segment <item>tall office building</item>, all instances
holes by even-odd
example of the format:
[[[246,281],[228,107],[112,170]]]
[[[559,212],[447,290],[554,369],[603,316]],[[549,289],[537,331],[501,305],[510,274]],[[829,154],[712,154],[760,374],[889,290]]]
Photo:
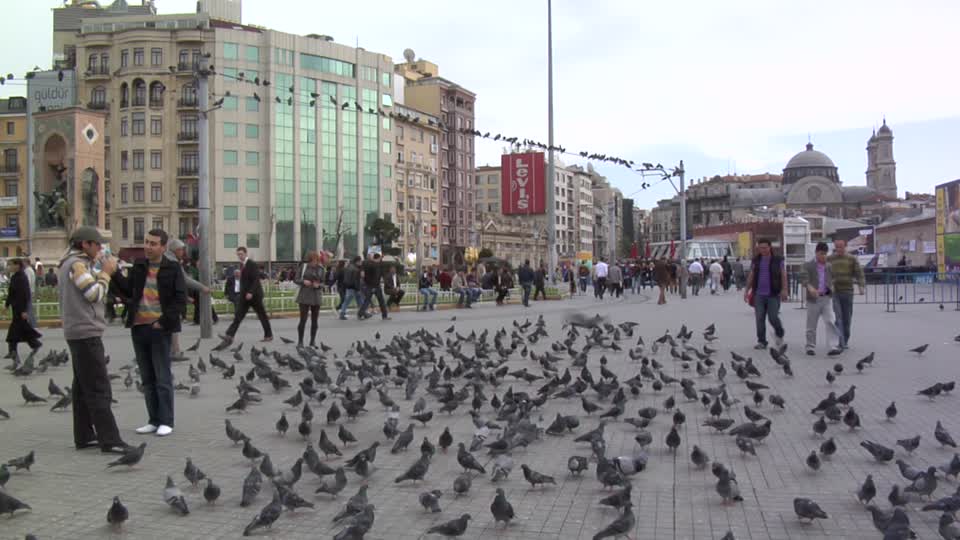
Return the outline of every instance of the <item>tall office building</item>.
[[[463,265],[465,248],[471,244],[475,233],[474,208],[474,136],[461,133],[460,129],[473,129],[474,124],[476,95],[472,92],[454,82],[439,76],[439,66],[418,58],[408,49],[403,53],[406,62],[395,66],[395,71],[403,83],[402,91],[404,104],[439,118],[441,123],[440,154],[440,254],[441,264]]]
[[[366,226],[393,206],[392,187],[385,180],[392,164],[393,61],[387,56],[340,44],[324,35],[300,36],[242,24],[240,0],[200,0],[197,13],[158,15],[152,1],[136,7],[119,0],[107,7],[80,1],[54,10],[55,58],[63,68],[77,67],[79,99],[89,108],[107,111],[107,195],[109,223],[117,249],[136,248],[149,228],[162,227],[185,239],[197,232],[199,191],[199,100],[195,70],[204,58],[215,74],[209,78],[209,162],[212,258],[218,262],[233,262],[235,247],[246,246],[254,258],[263,261],[299,261],[307,251],[318,249],[350,254],[364,251]]]

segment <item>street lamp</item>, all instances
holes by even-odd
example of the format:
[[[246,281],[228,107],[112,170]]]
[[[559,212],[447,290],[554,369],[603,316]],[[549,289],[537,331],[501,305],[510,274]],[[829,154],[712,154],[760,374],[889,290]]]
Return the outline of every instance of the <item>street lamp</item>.
[[[672,171],[664,169],[662,165],[658,164],[655,166],[649,163],[642,163],[643,169],[636,171],[644,177],[649,176],[660,176],[662,180],[668,180],[677,192],[680,199],[680,235],[681,237],[679,258],[681,262],[681,275],[684,268],[684,262],[686,258],[687,225],[686,204],[685,171],[682,159],[677,166]],[[686,285],[685,280],[680,279],[680,292],[681,298],[686,299]],[[674,177],[679,178],[679,187],[672,182]]]

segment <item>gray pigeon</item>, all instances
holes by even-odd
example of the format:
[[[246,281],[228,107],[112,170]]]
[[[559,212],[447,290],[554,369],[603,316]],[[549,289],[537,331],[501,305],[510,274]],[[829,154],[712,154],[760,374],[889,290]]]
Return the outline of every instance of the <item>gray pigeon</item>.
[[[948,431],[943,427],[942,423],[938,419],[935,429],[934,434],[937,441],[943,446],[949,446],[957,449],[957,445]]]
[[[512,458],[505,454],[501,454],[496,457],[493,464],[491,481],[496,482],[507,479],[511,471],[514,464]]]
[[[438,513],[442,511],[439,505],[439,499],[442,495],[441,490],[433,490],[431,491],[424,492],[419,495],[419,502],[424,508],[426,510],[433,513]]]
[[[0,515],[7,514],[13,515],[17,510],[24,509],[32,509],[29,505],[15,498],[4,491],[0,490]]]
[[[372,527],[375,517],[374,512],[375,506],[371,504],[367,504],[361,511],[352,518],[346,527],[334,536],[334,540],[363,540],[365,535]]]
[[[464,443],[460,442],[458,445],[458,450],[457,461],[465,471],[473,470],[485,475],[485,469],[469,451],[467,451]]]
[[[136,447],[129,447],[123,455],[122,455],[116,460],[107,464],[107,468],[110,468],[121,465],[125,465],[128,467],[132,467],[140,462],[144,454],[146,442],[143,442]]]
[[[203,491],[203,495],[205,500],[210,504],[214,504],[219,497],[221,492],[220,487],[215,484],[212,479],[208,477],[207,480],[207,484]]]
[[[367,491],[368,487],[367,485],[362,485],[359,489],[357,493],[352,496],[347,502],[345,506],[339,513],[334,516],[333,521],[335,523],[341,522],[345,519],[355,516],[363,511],[368,505]]]
[[[629,503],[624,506],[622,514],[610,524],[593,536],[593,540],[601,540],[608,537],[615,537],[627,535],[636,527],[636,519],[632,511],[632,504]]]
[[[858,490],[857,495],[858,500],[863,504],[869,504],[871,500],[877,495],[877,489],[871,474],[868,474],[864,482]]]
[[[731,473],[725,469],[719,469],[719,478],[716,487],[716,491],[721,497],[724,504],[725,504],[729,501],[736,502],[742,502],[744,498],[740,495],[740,491],[737,482],[733,477]]]
[[[923,473],[914,480],[913,483],[905,488],[903,492],[909,492],[916,493],[921,496],[925,496],[929,497],[936,489],[938,484],[936,476],[937,469],[933,466],[930,466],[925,473]]]
[[[245,528],[243,532],[243,536],[250,536],[252,532],[260,528],[271,528],[273,523],[279,518],[282,512],[282,506],[279,493],[275,492],[271,501],[268,505],[261,509],[249,524]]]
[[[420,458],[404,473],[395,479],[395,483],[399,483],[405,480],[422,480],[428,471],[430,462],[430,456],[427,454],[422,454]]]
[[[190,458],[186,458],[186,463],[184,471],[184,476],[191,484],[194,488],[202,480],[206,478],[206,476],[200,469],[195,466]]]
[[[325,493],[335,497],[344,489],[347,484],[347,479],[344,467],[339,467],[334,474],[334,482],[329,484],[325,482],[323,482],[320,487],[316,489],[315,493]]]
[[[10,477],[10,472],[6,464],[0,464],[0,488],[4,487]]]
[[[468,522],[471,518],[470,514],[462,514],[459,518],[431,527],[426,532],[426,534],[438,534],[449,537],[457,537],[463,535],[467,528]]]
[[[804,498],[795,498],[793,501],[793,505],[795,512],[799,519],[807,519],[812,522],[815,519],[827,519],[828,517],[826,513],[819,507],[819,505],[810,499]]]
[[[710,459],[708,455],[695,444],[691,453],[691,461],[697,468],[701,469],[705,467],[709,464]]]
[[[956,523],[952,515],[948,513],[943,513],[939,519],[938,530],[941,537],[945,540],[960,540],[960,528]]]
[[[242,488],[241,506],[244,507],[249,506],[257,497],[261,489],[263,481],[262,475],[256,466],[252,466],[249,474],[245,477]]]
[[[107,514],[107,522],[112,525],[118,527],[129,518],[129,511],[120,501],[119,497],[115,496]]]
[[[190,513],[185,499],[180,489],[175,484],[170,476],[167,476],[166,483],[163,493],[164,501],[173,509],[181,515],[186,515]]]
[[[505,525],[509,525],[510,522],[515,516],[514,510],[512,506],[507,500],[502,488],[497,488],[495,497],[490,508],[495,520],[495,525],[502,521]]]
[[[464,472],[456,477],[453,484],[453,491],[458,496],[468,493],[472,485],[472,477],[468,472]]]
[[[568,469],[571,473],[575,475],[580,475],[581,473],[589,468],[588,458],[581,456],[571,456],[568,460]]]

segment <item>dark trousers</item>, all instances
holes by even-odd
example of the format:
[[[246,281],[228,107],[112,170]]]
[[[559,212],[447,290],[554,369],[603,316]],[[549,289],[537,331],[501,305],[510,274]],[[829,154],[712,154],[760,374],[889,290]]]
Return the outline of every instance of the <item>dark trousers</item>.
[[[342,286],[337,286],[337,291],[339,298],[338,302],[335,308],[336,311],[340,311],[341,308],[344,301],[345,294],[346,288]]]
[[[312,346],[315,342],[316,335],[318,330],[318,318],[320,305],[299,304],[300,316],[298,326],[298,343],[302,345],[304,337],[304,333],[308,314],[309,314],[311,323],[310,336],[310,343]]]
[[[133,326],[132,333],[133,346],[140,374],[148,416],[148,423],[157,426],[164,425],[174,427],[174,393],[170,354],[171,348],[171,334],[163,330],[154,328],[150,325]]]
[[[504,301],[509,292],[509,288],[503,287],[498,289],[497,290],[496,304],[501,305]]]
[[[380,308],[382,317],[385,318],[388,316],[386,303],[381,287],[366,287],[363,292],[364,296],[363,302],[360,309],[360,313],[365,316],[372,303],[372,299],[376,297]]]
[[[585,293],[587,285],[587,278],[585,277],[579,277],[578,279],[581,293]]]
[[[530,283],[521,284],[522,292],[522,304],[525,306],[529,306],[529,300],[531,292],[532,286]]]
[[[541,295],[543,300],[547,300],[546,299],[544,284],[543,283],[535,285],[535,289],[533,295],[533,299],[537,301],[538,295]]]
[[[100,336],[82,339],[66,340],[71,353],[73,376],[71,389],[72,395],[74,444],[79,447],[84,446],[96,439],[101,447],[115,446],[123,443],[111,408],[112,394],[111,386],[107,371],[104,349]]]
[[[616,296],[616,298],[620,298],[623,292],[623,285],[620,283],[614,283],[609,286],[611,292],[611,296]]]
[[[236,333],[247,313],[251,308],[255,311],[263,329],[264,334],[264,338],[272,338],[272,331],[269,319],[263,304],[263,299],[255,295],[251,300],[247,300],[242,296],[238,298],[237,309],[233,320],[230,326],[227,330],[226,335],[232,338]]]
[[[596,278],[594,286],[595,297],[602,299],[604,295],[606,288],[606,277],[602,277],[600,278]]]
[[[767,344],[766,335],[766,323],[768,319],[773,328],[776,336],[782,338],[785,334],[784,329],[779,318],[780,300],[779,296],[765,296],[757,295],[754,299],[754,304],[756,324],[756,330],[758,343]]]
[[[837,330],[841,337],[840,346],[846,349],[850,337],[852,324],[853,304],[854,300],[853,293],[841,293],[835,292],[833,295],[833,306],[835,317]]]
[[[387,298],[388,308],[390,304],[393,304],[399,306],[401,301],[405,294],[405,291],[401,289],[396,289],[388,293]]]
[[[193,293],[194,302],[193,323],[199,325],[200,323],[199,311],[200,305],[199,293]],[[219,317],[211,302],[212,321],[215,323],[217,322]]]

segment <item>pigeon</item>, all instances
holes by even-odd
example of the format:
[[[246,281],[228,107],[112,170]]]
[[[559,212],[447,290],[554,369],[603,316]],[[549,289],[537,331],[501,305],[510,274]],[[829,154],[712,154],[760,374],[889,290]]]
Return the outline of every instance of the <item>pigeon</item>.
[[[821,465],[821,461],[817,454],[816,450],[813,450],[806,458],[805,462],[808,467],[814,471],[819,471]]]
[[[470,514],[462,514],[459,518],[431,527],[426,532],[426,534],[437,534],[448,537],[458,537],[464,534],[467,528],[468,522],[471,518]]]
[[[653,443],[653,435],[650,431],[642,430],[635,435],[634,439],[641,448],[648,446]]]
[[[203,495],[205,500],[210,504],[214,504],[219,497],[221,492],[220,487],[215,484],[212,479],[208,477],[207,479],[207,484],[203,491]]]
[[[867,440],[860,442],[860,445],[868,451],[877,461],[886,462],[893,460],[894,456],[894,450],[891,449],[877,443]]]
[[[600,500],[598,504],[605,506],[609,506],[614,508],[621,509],[631,502],[632,485],[628,483],[624,487],[623,489],[612,494]]]
[[[448,448],[452,445],[453,441],[453,437],[449,430],[449,427],[445,427],[442,433],[439,438],[438,443],[442,451],[446,452]]]
[[[911,352],[915,353],[919,356],[923,354],[927,349],[929,345],[930,344],[924,344],[922,345],[908,350]]]
[[[284,436],[289,428],[289,422],[286,417],[283,411],[280,418],[276,424],[276,429],[278,433],[282,436]]]
[[[375,517],[374,512],[375,506],[371,504],[366,504],[359,513],[354,515],[347,526],[333,537],[333,540],[362,540],[364,536],[372,527]]]
[[[938,532],[943,540],[960,540],[960,528],[956,523],[955,518],[949,513],[943,513],[939,519],[938,528]]]
[[[442,511],[439,505],[439,499],[442,495],[441,490],[434,490],[430,491],[424,492],[419,495],[419,502],[428,512],[435,513],[439,513]]]
[[[189,510],[186,501],[180,489],[175,484],[169,474],[166,478],[166,484],[163,493],[164,501],[173,509],[181,515],[189,515]]]
[[[609,525],[598,532],[593,536],[593,540],[602,540],[603,538],[623,536],[627,536],[636,527],[636,519],[633,513],[631,503],[628,503],[623,506],[623,513]]]
[[[921,496],[926,496],[928,497],[936,490],[938,482],[936,476],[937,468],[933,466],[929,466],[927,471],[922,473],[908,486],[903,490],[906,492],[916,493]]]
[[[260,492],[263,480],[260,471],[253,465],[249,474],[245,477],[242,488],[241,506],[245,507],[251,504],[256,498]]]
[[[125,465],[128,467],[132,467],[141,461],[146,447],[147,446],[146,442],[143,442],[136,447],[128,447],[124,454],[114,461],[107,464],[107,468],[110,468],[121,465]]]
[[[11,418],[10,417],[9,413],[4,410],[1,407],[0,409],[0,418],[7,419]]]
[[[335,444],[329,439],[324,430],[321,430],[319,439],[317,445],[321,452],[323,452],[325,457],[331,455],[342,456],[342,454]]]
[[[936,440],[943,446],[949,446],[957,449],[957,445],[950,434],[943,426],[940,420],[938,420],[935,428],[934,435]]]
[[[190,458],[186,458],[186,463],[183,474],[186,479],[190,482],[193,487],[197,487],[197,484],[202,480],[206,478],[206,476],[200,469],[195,466]]]
[[[675,452],[680,445],[681,441],[679,434],[675,425],[674,424],[666,437],[665,442],[667,446],[670,450]]]
[[[459,445],[457,460],[461,467],[463,467],[464,471],[474,470],[482,474],[486,473],[485,469],[466,448],[462,441]]]
[[[281,502],[289,511],[294,511],[300,508],[308,508],[312,509],[316,506],[310,502],[305,500],[290,487],[275,482]]]
[[[57,385],[51,377],[48,383],[48,394],[51,396],[57,395],[55,396],[65,397],[66,395],[62,389]]]
[[[0,464],[0,488],[3,488],[10,478],[10,472],[6,464]]]
[[[872,475],[868,474],[864,482],[859,489],[857,493],[857,499],[863,504],[869,504],[871,500],[877,495],[877,489],[873,479]]]
[[[728,501],[737,502],[742,502],[743,500],[736,480],[733,478],[732,473],[724,469],[719,469],[718,481],[716,485],[716,490],[725,505]]]
[[[32,510],[31,506],[10,495],[4,491],[0,490],[0,515],[5,514],[10,514],[12,516],[17,510],[24,509]]]
[[[454,493],[458,496],[468,493],[472,485],[472,477],[467,473],[463,473],[454,478],[453,489]]]
[[[896,444],[901,447],[909,453],[912,454],[918,447],[921,439],[921,435],[917,435],[911,438],[897,440]]]
[[[12,459],[8,461],[6,465],[10,467],[14,467],[17,471],[25,469],[29,471],[31,466],[35,463],[35,451],[31,451],[27,455]]]
[[[709,463],[710,459],[708,455],[695,444],[691,453],[691,461],[697,468],[702,469],[706,467]]]
[[[895,402],[891,402],[891,403],[885,410],[885,414],[887,421],[892,421],[896,417],[898,412]]]
[[[814,422],[813,426],[813,430],[816,435],[821,436],[827,431],[827,425],[826,421],[824,417],[820,417],[817,421]]]
[[[280,499],[279,492],[275,492],[273,498],[269,504],[260,510],[250,523],[246,526],[243,532],[243,536],[250,536],[252,532],[260,528],[271,528],[273,523],[280,517],[283,508]]]
[[[571,456],[568,460],[568,469],[571,473],[575,475],[580,475],[581,473],[589,468],[588,462],[588,458],[580,456]]]
[[[502,488],[497,488],[495,498],[491,504],[490,509],[495,521],[495,525],[502,521],[505,525],[509,525],[510,521],[516,516],[513,508],[506,498]]]
[[[39,396],[30,391],[25,384],[21,384],[21,394],[26,404],[37,403],[45,403],[48,401],[46,399]]]
[[[939,511],[954,514],[960,510],[960,493],[954,493],[954,494],[929,503],[922,507],[922,511]]]
[[[811,500],[806,498],[802,498],[798,497],[793,500],[794,511],[799,519],[809,519],[811,522],[815,519],[827,519],[828,517],[826,513],[820,508],[818,504]]]
[[[837,446],[833,436],[825,441],[820,445],[820,452],[824,458],[830,458],[835,454],[837,450]]]
[[[254,461],[264,456],[264,454],[260,450],[253,446],[249,438],[244,438],[244,445],[241,451],[243,456],[249,460]]]
[[[513,459],[504,454],[496,456],[494,460],[491,478],[492,483],[507,479],[513,467]]]
[[[391,450],[392,455],[407,449],[409,445],[413,440],[414,436],[414,426],[411,422],[405,430],[398,435]]]
[[[938,382],[928,387],[917,391],[917,395],[924,395],[932,400],[938,396],[942,393],[942,383]]]
[[[740,449],[742,453],[746,454],[750,454],[756,457],[756,452],[755,447],[752,441],[742,436],[737,436],[735,440],[736,445]]]
[[[325,493],[335,497],[344,489],[347,484],[347,479],[344,467],[339,467],[334,474],[334,482],[329,484],[327,482],[323,482],[315,491],[315,493]]]
[[[121,502],[118,496],[114,496],[111,507],[108,510],[106,518],[108,523],[116,527],[118,527],[124,523],[129,517],[129,511]]]
[[[524,463],[521,467],[523,471],[524,477],[529,484],[534,488],[538,485],[551,484],[556,484],[556,483],[553,477],[542,474],[532,469]]]
[[[394,480],[396,484],[406,480],[423,480],[429,469],[430,458],[429,455],[422,454],[420,458],[405,472]]]
[[[363,484],[359,489],[357,493],[350,497],[342,510],[333,517],[333,522],[337,523],[349,518],[356,516],[362,512],[367,508],[368,502],[367,492],[368,486]]]
[[[298,432],[303,438],[305,440],[309,439],[312,432],[312,425],[308,422],[306,420],[302,420],[298,425]]]

